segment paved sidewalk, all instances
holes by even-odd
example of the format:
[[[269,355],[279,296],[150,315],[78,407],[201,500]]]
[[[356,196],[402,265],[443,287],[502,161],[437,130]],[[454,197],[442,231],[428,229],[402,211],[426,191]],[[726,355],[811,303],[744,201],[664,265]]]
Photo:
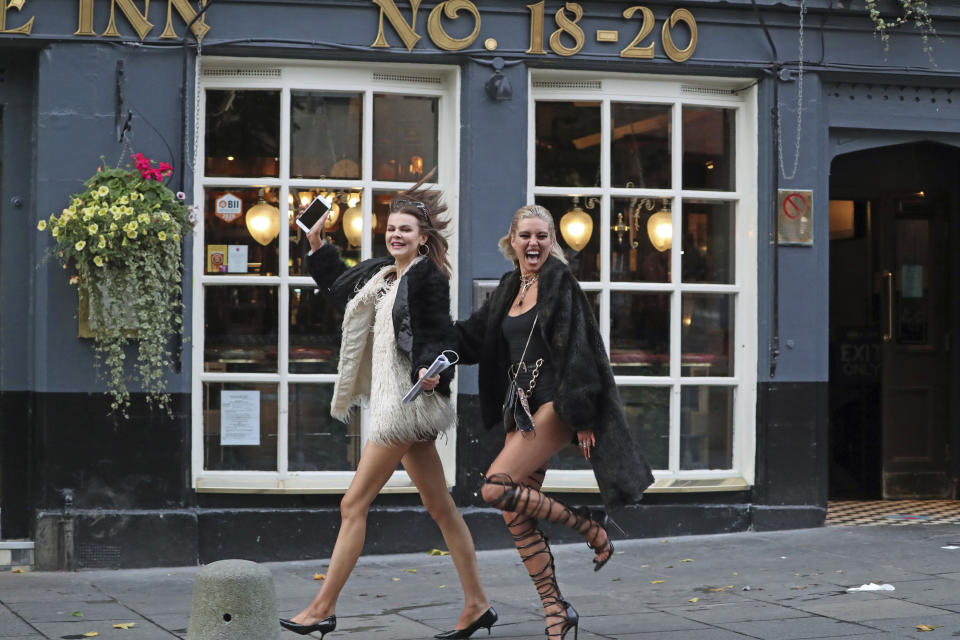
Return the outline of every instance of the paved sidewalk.
[[[960,545],[960,525],[916,525],[895,527],[830,527],[812,530],[618,541],[616,557],[599,573],[592,572],[591,554],[583,544],[558,546],[555,550],[562,592],[581,614],[580,639],[725,640],[748,638],[787,640],[810,638],[943,638],[960,636],[960,551],[941,548]],[[169,640],[185,637],[196,567],[168,569],[8,574],[0,575],[0,636],[3,640],[82,639],[85,632],[97,631],[101,640]],[[338,608],[339,628],[328,640],[344,637],[396,640],[429,639],[436,631],[451,628],[460,610],[460,591],[451,559],[423,554],[363,557],[344,592]],[[515,551],[481,552],[480,567],[487,590],[501,618],[492,638],[543,638],[543,620],[535,593]],[[294,614],[312,597],[319,585],[313,573],[326,571],[325,561],[270,564],[281,614]],[[892,584],[895,591],[847,593],[845,588],[873,581]],[[113,623],[136,622],[129,630],[113,629]],[[933,631],[920,631],[917,625],[928,625]],[[283,631],[283,639],[298,637]]]

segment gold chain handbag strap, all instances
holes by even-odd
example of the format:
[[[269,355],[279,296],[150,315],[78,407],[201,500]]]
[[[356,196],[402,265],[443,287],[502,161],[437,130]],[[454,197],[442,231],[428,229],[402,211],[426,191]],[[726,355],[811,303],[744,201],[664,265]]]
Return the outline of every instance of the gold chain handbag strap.
[[[521,365],[526,370],[524,359],[536,325],[539,317],[539,313],[538,311],[533,322],[523,351],[519,362],[517,365],[512,378],[515,382],[518,377]],[[512,370],[514,365],[511,365],[510,369]]]

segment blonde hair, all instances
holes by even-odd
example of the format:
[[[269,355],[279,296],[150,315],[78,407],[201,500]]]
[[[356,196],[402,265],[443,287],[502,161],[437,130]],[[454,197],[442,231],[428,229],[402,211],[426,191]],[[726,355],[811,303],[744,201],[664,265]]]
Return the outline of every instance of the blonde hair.
[[[498,243],[499,249],[506,259],[512,262],[516,268],[519,264],[519,259],[511,243],[512,238],[517,232],[518,225],[521,220],[532,218],[544,221],[547,225],[550,238],[552,243],[550,253],[565,264],[569,263],[557,241],[555,223],[552,214],[543,206],[533,204],[522,207],[515,212],[507,235],[501,238]]]

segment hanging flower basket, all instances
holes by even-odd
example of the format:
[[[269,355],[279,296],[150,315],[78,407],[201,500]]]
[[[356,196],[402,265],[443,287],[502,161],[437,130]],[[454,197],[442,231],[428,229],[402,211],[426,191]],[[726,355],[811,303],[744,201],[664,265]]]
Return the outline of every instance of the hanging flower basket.
[[[172,365],[171,337],[182,331],[181,283],[183,266],[182,237],[192,229],[189,209],[182,193],[174,194],[163,182],[172,174],[173,166],[162,162],[154,166],[151,160],[139,153],[132,156],[136,167],[100,170],[84,183],[87,189],[72,197],[59,216],[55,214],[37,224],[39,231],[49,231],[56,241],[54,252],[65,268],[72,267],[76,273],[70,281],[81,286],[81,297],[87,301],[86,318],[101,373],[106,380],[113,410],[126,416],[130,399],[128,384],[139,384],[151,402],[170,411],[170,401],[164,382],[165,371]],[[126,344],[137,342],[136,362],[129,377],[124,365]]]

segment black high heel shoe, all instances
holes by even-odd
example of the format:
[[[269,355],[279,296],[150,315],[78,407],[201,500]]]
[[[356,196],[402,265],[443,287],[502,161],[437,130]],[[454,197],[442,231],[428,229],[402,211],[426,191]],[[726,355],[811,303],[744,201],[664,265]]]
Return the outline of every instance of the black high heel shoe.
[[[560,600],[566,614],[566,618],[547,626],[545,632],[548,638],[552,635],[559,633],[561,640],[564,640],[567,633],[570,629],[574,629],[574,640],[578,639],[579,616],[577,612],[568,601]],[[562,625],[559,631],[551,631],[555,626]],[[558,615],[548,617],[562,617]]]
[[[444,640],[468,638],[476,631],[482,627],[487,629],[489,636],[491,627],[498,621],[498,615],[494,609],[491,607],[472,623],[463,629],[455,629],[445,632],[437,634],[433,637]]]
[[[316,632],[321,632],[321,640],[328,633],[336,630],[336,616],[332,615],[313,624],[309,625],[304,625],[291,621],[293,620],[280,618],[279,622],[282,627],[293,632],[301,635],[305,635]]]
[[[587,519],[597,526],[603,529],[607,536],[607,540],[605,544],[599,548],[595,547],[588,542],[587,545],[597,556],[604,553],[608,553],[606,557],[603,561],[594,558],[594,572],[599,571],[612,558],[614,551],[614,546],[609,534],[609,526],[611,523],[624,533],[622,529],[611,519],[604,509],[580,506],[570,508],[571,511],[580,517]]]

